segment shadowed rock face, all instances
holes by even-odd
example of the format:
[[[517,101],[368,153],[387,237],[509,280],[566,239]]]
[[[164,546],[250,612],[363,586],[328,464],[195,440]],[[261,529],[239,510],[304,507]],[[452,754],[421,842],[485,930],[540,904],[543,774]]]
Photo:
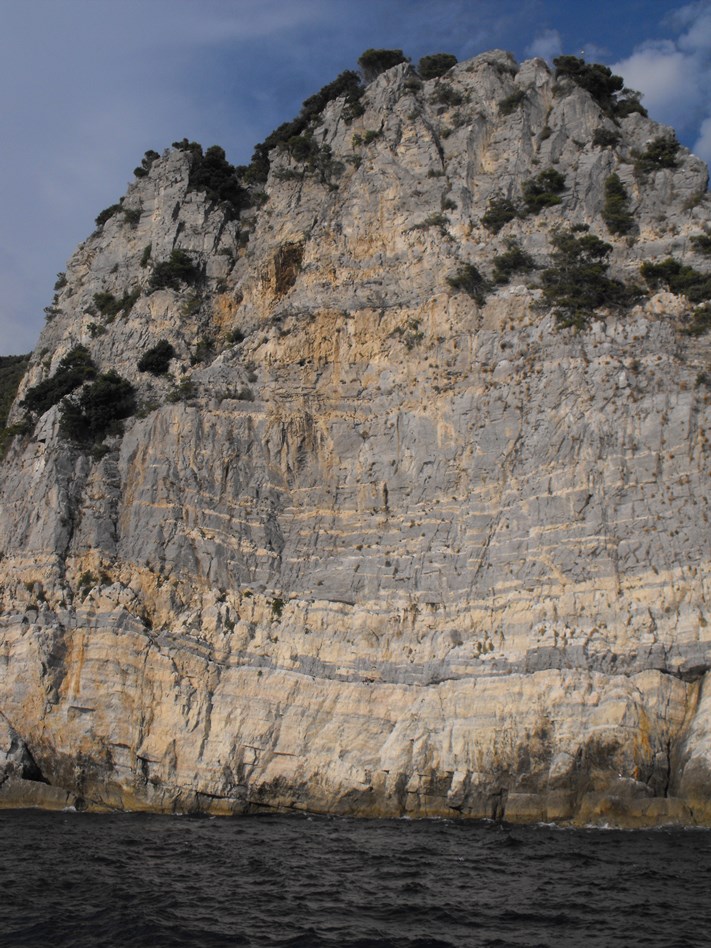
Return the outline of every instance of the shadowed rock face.
[[[347,124],[341,99],[327,106],[314,137],[331,148],[331,165],[313,170],[275,153],[264,199],[237,218],[189,186],[190,154],[170,150],[130,187],[122,208],[75,252],[9,421],[22,418],[21,399],[78,344],[86,345],[100,372],[114,369],[137,387],[142,408],[100,451],[80,448],[60,436],[57,405],[15,439],[3,464],[0,491],[0,802],[231,813],[275,807],[361,815],[455,816],[616,822],[628,825],[711,821],[711,632],[709,628],[709,389],[696,381],[709,364],[709,338],[679,331],[693,308],[684,297],[660,290],[621,313],[600,310],[585,331],[557,330],[554,314],[542,304],[538,273],[516,274],[479,304],[446,281],[466,262],[487,276],[513,236],[540,268],[549,266],[554,229],[582,224],[612,245],[611,275],[641,284],[639,263],[673,257],[704,271],[704,258],[690,239],[711,225],[705,165],[681,148],[677,166],[635,178],[634,154],[667,130],[636,114],[621,120],[615,147],[592,145],[596,129],[615,127],[583,89],[554,78],[540,59],[518,66],[504,53],[488,53],[419,86],[405,65],[389,70],[367,89],[364,115]],[[490,232],[480,222],[494,196],[520,199],[522,183],[551,166],[566,177],[561,203]],[[204,273],[203,284],[149,292],[152,269],[177,247],[191,254]],[[631,236],[611,237],[603,221],[604,181],[615,172],[624,183],[635,222]],[[137,371],[139,357],[164,338],[174,346],[170,378]],[[96,313],[95,294],[123,295],[140,290],[133,307],[110,320]],[[525,95],[509,115],[498,104],[519,89]]]

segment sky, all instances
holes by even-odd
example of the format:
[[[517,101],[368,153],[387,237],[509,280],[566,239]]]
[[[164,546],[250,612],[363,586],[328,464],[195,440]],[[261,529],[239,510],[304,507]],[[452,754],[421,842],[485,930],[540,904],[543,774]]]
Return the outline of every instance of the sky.
[[[234,164],[249,162],[254,145],[281,123],[297,115],[302,101],[346,69],[356,68],[358,56],[369,47],[401,48],[415,63],[423,55],[444,51],[464,60],[492,48],[508,49],[519,59],[573,54],[608,65],[632,88],[641,90],[651,118],[675,127],[681,141],[708,162],[711,156],[711,0],[681,4],[672,0],[598,0],[591,4],[565,0],[0,0],[0,355],[26,352],[35,347],[56,277],[77,245],[93,230],[96,214],[122,196],[146,149],[162,150],[183,136],[207,146],[219,143]]]

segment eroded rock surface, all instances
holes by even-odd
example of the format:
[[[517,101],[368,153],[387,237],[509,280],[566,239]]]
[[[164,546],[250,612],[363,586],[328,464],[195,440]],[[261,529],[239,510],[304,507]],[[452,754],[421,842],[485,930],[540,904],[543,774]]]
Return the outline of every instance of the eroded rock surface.
[[[22,397],[82,343],[103,372],[113,368],[138,388],[142,410],[99,450],[77,447],[60,434],[57,405],[14,441],[1,468],[0,802],[236,813],[267,807],[368,815],[452,816],[624,823],[711,823],[711,638],[709,608],[709,338],[681,332],[693,305],[664,290],[643,297],[626,312],[600,312],[585,331],[562,330],[542,303],[537,272],[516,275],[479,304],[446,280],[467,262],[487,276],[512,237],[545,268],[556,228],[584,225],[612,245],[611,273],[642,285],[639,264],[672,256],[703,271],[710,266],[691,239],[711,225],[706,166],[682,148],[677,165],[639,178],[633,156],[666,131],[637,113],[614,124],[583,89],[555,79],[540,59],[518,65],[504,53],[488,53],[424,84],[400,65],[368,87],[363,115],[347,123],[342,99],[327,106],[315,137],[331,149],[331,164],[310,171],[284,154],[274,155],[265,197],[239,216],[189,186],[190,153],[171,149],[130,187],[122,209],[76,250],[10,418],[22,418]],[[566,176],[562,203],[490,231],[481,222],[493,196],[520,197],[522,182],[550,166]],[[152,268],[177,248],[190,252],[206,274],[202,288],[148,290]],[[635,233],[611,237],[603,221],[604,181],[614,171],[629,191]],[[137,359],[162,338],[175,346],[170,377],[138,372]],[[110,321],[97,315],[94,296],[139,292],[133,306]],[[600,127],[620,133],[614,148],[592,144]],[[519,89],[525,98],[506,116],[499,103]]]

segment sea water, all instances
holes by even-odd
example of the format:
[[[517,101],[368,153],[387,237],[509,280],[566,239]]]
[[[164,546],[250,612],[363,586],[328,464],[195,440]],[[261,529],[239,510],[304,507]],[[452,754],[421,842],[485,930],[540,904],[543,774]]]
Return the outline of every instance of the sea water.
[[[24,811],[0,811],[0,945],[4,947],[81,948],[146,946],[302,946],[306,948],[467,948],[471,946],[573,946],[682,948],[711,945],[711,833],[698,830],[619,831],[559,829],[553,826],[515,827],[497,824],[442,821],[383,821],[276,815],[225,819]]]

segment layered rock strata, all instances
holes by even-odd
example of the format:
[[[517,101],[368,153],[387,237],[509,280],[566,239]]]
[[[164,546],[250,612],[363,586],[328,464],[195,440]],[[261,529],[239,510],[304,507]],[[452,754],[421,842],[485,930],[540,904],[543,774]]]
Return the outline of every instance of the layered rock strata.
[[[623,312],[600,311],[585,330],[561,329],[542,299],[538,272],[549,264],[555,230],[582,225],[613,245],[610,271],[622,281],[641,283],[640,263],[674,257],[703,271],[708,262],[692,239],[711,225],[706,166],[681,148],[676,165],[639,177],[634,157],[665,130],[636,113],[614,123],[582,88],[555,77],[540,59],[517,65],[506,53],[488,53],[421,84],[404,64],[383,74],[364,93],[365,114],[347,122],[342,99],[327,105],[314,138],[330,147],[330,165],[314,170],[274,153],[264,196],[239,216],[190,186],[191,153],[170,149],[129,189],[121,208],[74,253],[10,418],[21,419],[23,398],[79,343],[103,371],[114,370],[138,387],[141,410],[98,450],[75,445],[61,434],[57,404],[14,440],[3,463],[0,490],[0,802],[240,814],[270,807],[373,816],[434,816],[623,823],[711,823],[711,637],[709,609],[709,338],[681,332],[691,308],[685,297],[654,290]],[[547,167],[565,175],[562,203],[490,231],[481,220],[498,194],[517,200],[523,183]],[[513,236],[540,268],[490,290],[480,303],[446,280],[467,262],[487,276]],[[178,247],[193,256],[204,272],[204,287],[150,290],[151,269]],[[635,232],[616,238],[604,224],[605,180],[615,172],[629,193]],[[163,338],[175,347],[168,377],[138,371],[139,357]],[[95,295],[138,291],[133,307],[109,322],[96,317]],[[620,137],[615,145],[592,144],[600,128]],[[521,101],[506,115],[499,104],[515,92]]]

